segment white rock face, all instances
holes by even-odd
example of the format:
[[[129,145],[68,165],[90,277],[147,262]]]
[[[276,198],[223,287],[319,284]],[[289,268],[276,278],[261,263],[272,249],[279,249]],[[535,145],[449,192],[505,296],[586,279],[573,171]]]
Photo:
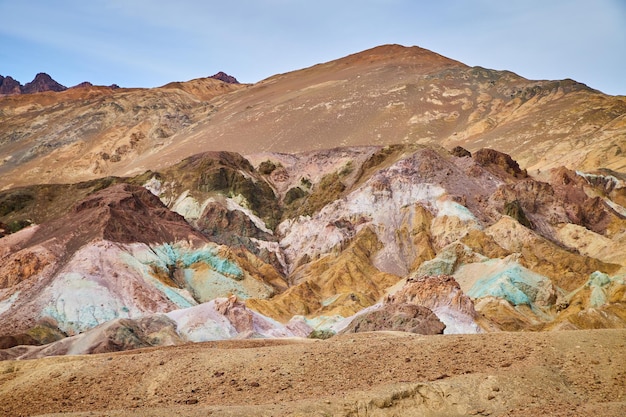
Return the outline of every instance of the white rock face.
[[[20,291],[16,291],[11,295],[7,298],[0,301],[0,315],[1,315],[5,313],[9,310],[18,298],[20,294]]]
[[[444,307],[432,309],[435,314],[446,326],[444,330],[444,334],[475,334],[484,332],[481,329],[472,318],[453,309]]]
[[[155,177],[151,177],[147,182],[142,185],[145,188],[153,194],[158,197],[161,197],[161,195],[165,190],[167,187],[163,186],[165,185],[160,180]],[[166,202],[164,202],[165,205],[169,204]]]
[[[406,276],[411,259],[406,259],[401,246],[407,246],[399,238],[397,232],[415,213],[415,205],[424,207],[435,216],[435,226],[447,219],[455,219],[455,225],[465,226],[460,231],[456,231],[455,240],[461,237],[471,228],[481,228],[480,223],[468,209],[449,199],[445,189],[438,185],[422,181],[419,169],[420,162],[418,156],[414,155],[398,162],[386,169],[377,172],[362,185],[344,198],[331,203],[311,217],[302,217],[280,223],[278,230],[281,237],[280,243],[286,259],[292,270],[296,261],[305,255],[312,259],[329,252],[353,238],[363,227],[370,226],[375,231],[383,247],[376,257],[375,266],[382,271]],[[449,232],[451,228],[437,227],[443,232]]]
[[[211,301],[197,306],[186,309],[181,309],[168,313],[167,316],[176,322],[179,334],[184,336],[187,340],[195,342],[214,340],[220,340],[233,338],[239,333],[226,317],[218,312],[215,308],[215,302]]]
[[[177,330],[180,335],[187,340],[196,342],[236,338],[257,337],[275,338],[280,337],[306,337],[311,329],[304,326],[294,326],[288,327],[270,318],[248,309],[242,304],[237,302],[235,298],[218,298],[194,307],[172,311],[166,315],[177,323]]]
[[[188,221],[194,221],[200,218],[205,207],[206,207],[206,202],[205,204],[201,204],[194,198],[189,195],[189,191],[187,190],[181,194],[171,206],[171,210],[181,215]]]
[[[136,318],[148,312],[167,311],[196,304],[193,298],[183,291],[170,290],[174,296],[168,297],[163,285],[150,275],[140,262],[127,263],[133,252],[138,253],[151,251],[145,244],[135,244],[130,247],[106,241],[99,241],[83,247],[76,253],[57,275],[56,279],[37,296],[42,305],[40,316],[53,318],[57,322],[60,329],[69,334],[79,333],[115,318]]]

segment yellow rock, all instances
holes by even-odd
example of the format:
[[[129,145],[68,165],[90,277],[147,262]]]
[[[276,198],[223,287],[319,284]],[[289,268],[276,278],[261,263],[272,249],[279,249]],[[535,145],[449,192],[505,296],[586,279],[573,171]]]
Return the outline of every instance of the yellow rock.
[[[567,291],[572,291],[585,283],[592,272],[599,271],[610,274],[614,274],[620,269],[620,265],[604,262],[600,260],[569,251],[544,238],[507,216],[503,216],[498,222],[485,230],[486,234],[492,238],[500,246],[506,250],[520,254],[520,264],[537,273],[549,277],[553,283]]]
[[[569,247],[575,249],[583,255],[595,258],[603,262],[619,264],[626,267],[626,240],[621,241],[613,240],[582,227],[574,224],[564,224],[558,229],[557,236],[559,240]]]
[[[297,274],[303,277],[300,283],[269,300],[250,299],[246,301],[247,307],[281,321],[286,321],[295,315],[303,315],[309,317],[338,314],[344,316],[352,315],[358,311],[375,303],[385,295],[385,290],[400,280],[398,276],[382,272],[373,266],[372,258],[380,248],[380,243],[371,228],[364,228],[347,248],[337,255],[328,255],[301,267]]]

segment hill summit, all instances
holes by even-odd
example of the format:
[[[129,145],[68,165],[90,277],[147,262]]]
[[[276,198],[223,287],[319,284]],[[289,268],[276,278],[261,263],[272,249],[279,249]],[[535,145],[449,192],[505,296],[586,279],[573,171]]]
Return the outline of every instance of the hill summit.
[[[236,78],[221,71],[209,77],[210,78],[216,79],[227,83],[234,84],[239,84],[239,83]]]

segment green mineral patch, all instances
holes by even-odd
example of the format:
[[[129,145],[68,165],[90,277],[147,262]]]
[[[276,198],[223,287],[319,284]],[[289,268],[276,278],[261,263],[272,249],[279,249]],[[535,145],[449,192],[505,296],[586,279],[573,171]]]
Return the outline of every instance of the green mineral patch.
[[[184,308],[184,304],[189,304],[189,300],[185,299],[181,291],[188,291],[196,302],[205,302],[218,297],[225,297],[233,294],[242,299],[246,299],[252,296],[264,298],[269,297],[274,291],[271,287],[264,283],[246,276],[241,267],[231,260],[219,255],[217,247],[210,245],[199,248],[190,248],[176,244],[164,244],[152,247],[152,255],[138,261],[143,267],[144,272],[156,287],[166,295],[171,301]]]
[[[185,269],[197,263],[203,263],[209,266],[213,270],[223,275],[233,279],[243,279],[244,275],[243,271],[233,262],[227,259],[220,257],[217,253],[217,249],[211,246],[207,246],[197,249],[186,248],[176,245],[165,243],[165,244],[153,247],[153,251],[158,255],[160,261],[159,268],[169,270],[172,268]]]
[[[188,190],[191,196],[202,202],[212,194],[218,194],[237,199],[263,220],[270,229],[274,228],[280,219],[281,213],[276,196],[268,183],[252,166],[247,159],[236,153],[225,152],[207,153],[195,155],[161,172],[162,181],[173,184],[169,192],[177,196]],[[269,170],[270,166],[264,166],[264,170]]]
[[[324,340],[329,339],[337,334],[334,331],[330,330],[314,330],[309,334],[308,338],[313,339],[319,339]]]
[[[130,267],[138,271],[144,278],[147,281],[161,292],[173,303],[179,308],[188,308],[197,304],[186,291],[179,289],[182,285],[175,281],[174,275],[176,262],[175,258],[168,258],[167,249],[164,251],[159,248],[152,248],[152,251],[147,251],[141,256],[126,254],[122,254],[122,260]]]
[[[311,192],[307,197],[304,190],[298,187],[290,189],[287,194],[284,201],[285,205],[284,209],[283,218],[291,218],[299,216],[310,216],[322,209],[326,205],[338,199],[346,189],[346,187],[341,180],[340,174],[337,172],[325,175],[318,184],[313,185]]]
[[[532,225],[530,221],[526,216],[524,212],[520,202],[517,200],[506,203],[504,207],[503,214],[507,215],[513,218],[519,222],[519,223],[528,228],[532,228]]]
[[[232,294],[237,296],[240,299],[244,300],[250,297],[249,293],[242,283],[229,278],[213,270],[201,268],[197,270],[193,269],[184,269],[185,280],[195,299],[202,303],[220,297],[227,297]]]
[[[589,288],[591,291],[589,299],[589,306],[593,308],[599,307],[609,302],[608,296],[609,288],[613,283],[624,285],[624,280],[617,277],[611,277],[607,274],[603,273],[599,271],[595,271],[590,275],[589,279],[583,288]]]
[[[532,308],[538,303],[546,304],[542,300],[548,295],[546,289],[551,287],[551,283],[549,279],[541,275],[535,273],[517,264],[512,264],[511,266],[492,275],[483,278],[477,281],[467,293],[467,295],[473,298],[479,298],[491,296],[503,299],[507,301],[514,306],[526,305]],[[552,304],[557,299],[553,299]]]
[[[265,175],[269,175],[277,168],[281,166],[280,162],[277,164],[270,160],[266,160],[266,161],[261,162],[258,168],[258,170],[261,174]]]
[[[0,216],[5,216],[11,213],[22,210],[35,200],[34,191],[27,189],[19,189],[12,191],[8,192],[4,192],[0,194]]]
[[[27,331],[27,334],[37,341],[42,345],[54,342],[61,339],[65,338],[67,336],[51,323],[42,322]]]
[[[301,188],[299,187],[293,187],[287,191],[283,200],[284,204],[288,206],[295,202],[295,201],[300,199],[308,195],[308,193]]]

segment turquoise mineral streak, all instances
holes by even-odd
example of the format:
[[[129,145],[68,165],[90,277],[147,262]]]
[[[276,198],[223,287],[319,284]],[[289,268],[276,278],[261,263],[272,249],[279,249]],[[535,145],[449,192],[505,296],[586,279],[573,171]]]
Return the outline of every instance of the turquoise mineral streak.
[[[468,292],[468,296],[475,298],[480,298],[488,296],[492,296],[504,299],[515,306],[526,304],[532,308],[538,292],[538,287],[546,278],[527,269],[519,265],[515,264],[505,270],[490,276],[478,280]]]
[[[168,266],[172,265],[182,268],[187,268],[194,264],[201,262],[207,264],[210,268],[219,273],[235,279],[243,279],[244,275],[243,271],[234,263],[227,259],[218,256],[215,248],[209,246],[198,249],[190,249],[166,243],[162,245],[152,248],[166,264]]]

